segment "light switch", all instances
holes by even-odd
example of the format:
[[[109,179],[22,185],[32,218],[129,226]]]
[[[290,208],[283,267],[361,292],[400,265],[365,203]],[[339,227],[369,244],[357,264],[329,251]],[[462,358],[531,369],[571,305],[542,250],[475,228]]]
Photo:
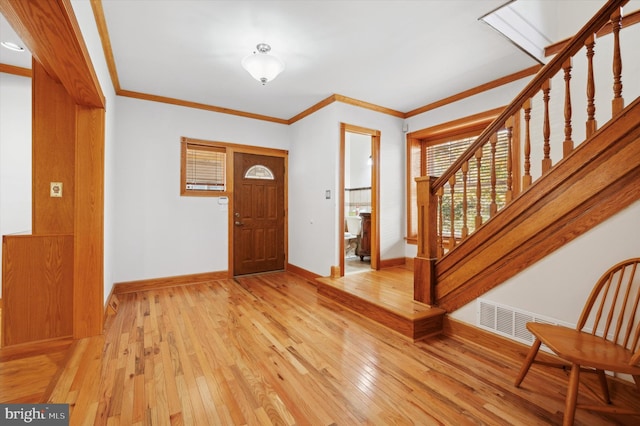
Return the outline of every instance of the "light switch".
[[[62,196],[63,185],[62,182],[51,182],[50,185],[50,197],[56,197],[61,198]]]

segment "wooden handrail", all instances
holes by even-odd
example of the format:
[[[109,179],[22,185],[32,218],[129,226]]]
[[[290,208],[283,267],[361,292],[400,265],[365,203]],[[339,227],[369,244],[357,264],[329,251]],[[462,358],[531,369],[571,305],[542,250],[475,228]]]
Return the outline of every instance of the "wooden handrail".
[[[472,158],[478,149],[487,143],[492,135],[500,130],[508,118],[512,116],[522,107],[524,103],[535,95],[541,88],[543,84],[556,74],[567,60],[575,55],[584,45],[585,41],[609,21],[614,13],[629,0],[609,0],[580,30],[568,43],[564,49],[549,61],[493,122],[487,127],[461,156],[439,177],[435,181],[432,187],[433,191],[443,186],[455,175],[465,162]]]

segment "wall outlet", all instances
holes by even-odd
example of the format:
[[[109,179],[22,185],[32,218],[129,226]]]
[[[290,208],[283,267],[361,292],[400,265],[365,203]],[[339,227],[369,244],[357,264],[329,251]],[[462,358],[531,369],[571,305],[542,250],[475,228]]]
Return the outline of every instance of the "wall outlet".
[[[51,182],[50,185],[50,197],[56,197],[61,198],[62,196],[63,185],[62,182]]]

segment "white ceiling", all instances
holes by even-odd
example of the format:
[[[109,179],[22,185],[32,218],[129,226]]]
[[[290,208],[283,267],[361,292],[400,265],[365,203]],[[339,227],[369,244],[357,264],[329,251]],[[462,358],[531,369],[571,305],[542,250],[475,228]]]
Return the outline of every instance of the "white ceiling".
[[[239,0],[102,0],[121,89],[174,98],[284,119],[292,117],[333,94],[338,94],[403,112],[407,112],[433,102],[537,64],[533,59],[479,18],[504,4],[506,0]],[[522,16],[554,42],[574,33],[604,4],[604,0],[518,0],[512,6],[518,6]],[[242,58],[251,53],[260,41],[272,45],[272,52],[286,62],[286,69],[278,78],[264,86],[250,77],[240,66]],[[30,68],[29,54],[17,54],[0,48],[0,62]],[[1,41],[17,38],[2,17],[0,32]]]

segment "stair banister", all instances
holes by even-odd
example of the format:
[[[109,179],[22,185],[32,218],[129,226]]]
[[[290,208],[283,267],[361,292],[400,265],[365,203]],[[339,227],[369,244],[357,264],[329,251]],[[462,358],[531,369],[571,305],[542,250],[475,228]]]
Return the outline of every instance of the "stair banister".
[[[498,116],[478,137],[460,157],[439,177],[425,177],[416,179],[418,196],[418,253],[414,263],[414,299],[430,304],[437,304],[435,293],[436,278],[435,271],[435,262],[439,256],[437,240],[439,236],[437,230],[437,194],[474,155],[499,131],[504,127],[506,122],[528,103],[556,74],[570,63],[572,57],[582,49],[590,38],[619,12],[629,0],[609,0],[567,43],[562,50],[553,57]],[[621,65],[614,58],[614,75],[620,71]],[[420,193],[424,198],[420,202]]]
[[[532,98],[540,89],[544,83],[556,74],[562,67],[565,61],[576,54],[584,45],[585,41],[610,20],[612,15],[629,0],[610,0],[594,16],[566,45],[564,49],[552,58],[534,77],[495,120],[486,128],[463,154],[434,182],[433,187],[436,188],[445,185],[451,177],[461,168],[463,163],[469,160],[479,148],[489,141],[490,136],[500,130],[508,118],[514,115],[528,99]]]

